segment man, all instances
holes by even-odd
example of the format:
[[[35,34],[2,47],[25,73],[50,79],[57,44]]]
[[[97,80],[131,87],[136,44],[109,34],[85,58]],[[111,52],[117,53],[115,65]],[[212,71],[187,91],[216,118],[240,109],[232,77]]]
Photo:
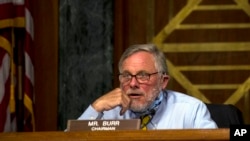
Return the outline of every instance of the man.
[[[153,129],[170,129],[205,128],[217,128],[216,123],[211,119],[210,114],[205,104],[201,101],[193,97],[175,91],[165,90],[170,77],[169,77],[167,68],[165,55],[160,51],[157,48],[154,44],[143,44],[141,45],[135,45],[128,48],[121,57],[119,64],[119,73],[120,88],[116,88],[94,101],[78,119],[131,119],[143,117],[148,117],[148,122],[141,126],[142,128]]]

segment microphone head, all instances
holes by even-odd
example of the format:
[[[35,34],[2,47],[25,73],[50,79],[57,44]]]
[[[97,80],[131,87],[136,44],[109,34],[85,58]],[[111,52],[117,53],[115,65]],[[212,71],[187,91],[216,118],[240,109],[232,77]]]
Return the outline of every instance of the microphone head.
[[[150,112],[151,115],[154,116],[156,111],[154,110],[156,109],[152,109]]]

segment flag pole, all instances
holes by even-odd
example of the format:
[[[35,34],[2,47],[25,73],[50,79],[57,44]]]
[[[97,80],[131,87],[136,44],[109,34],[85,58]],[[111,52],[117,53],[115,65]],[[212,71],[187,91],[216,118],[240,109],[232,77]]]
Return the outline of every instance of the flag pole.
[[[19,132],[24,130],[24,106],[23,101],[24,97],[23,82],[23,66],[24,62],[23,45],[23,39],[22,35],[23,30],[21,29],[15,29],[15,48],[14,48],[16,53],[16,57],[17,73],[17,83],[16,100],[16,107],[17,125],[17,131]]]

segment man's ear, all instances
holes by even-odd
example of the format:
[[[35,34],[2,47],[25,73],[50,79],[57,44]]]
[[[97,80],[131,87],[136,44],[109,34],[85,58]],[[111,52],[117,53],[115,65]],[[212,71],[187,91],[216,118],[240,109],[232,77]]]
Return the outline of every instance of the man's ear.
[[[162,89],[165,89],[167,87],[170,77],[169,75],[165,74],[163,74],[162,77],[161,82],[162,80]]]

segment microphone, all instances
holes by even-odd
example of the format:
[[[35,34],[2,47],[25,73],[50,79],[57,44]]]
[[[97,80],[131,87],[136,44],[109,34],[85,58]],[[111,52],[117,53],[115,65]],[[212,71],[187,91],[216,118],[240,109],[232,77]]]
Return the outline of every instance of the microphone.
[[[151,109],[150,114],[152,116],[154,116],[156,112],[156,110],[155,109]]]

